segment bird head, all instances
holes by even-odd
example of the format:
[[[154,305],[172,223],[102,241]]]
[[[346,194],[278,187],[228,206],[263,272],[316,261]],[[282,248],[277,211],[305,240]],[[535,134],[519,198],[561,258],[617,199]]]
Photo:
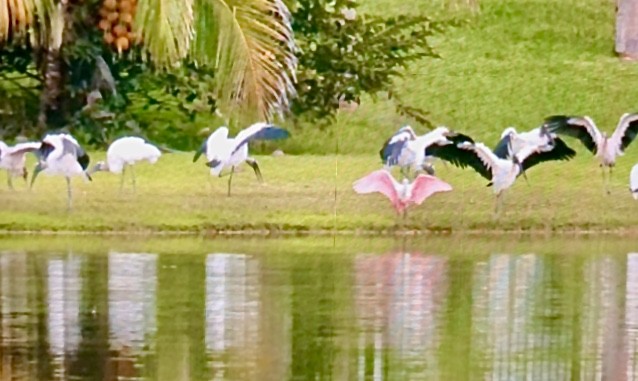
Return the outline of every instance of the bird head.
[[[522,174],[527,183],[528,181],[528,179],[522,163],[521,162],[515,154],[512,158],[513,163],[517,166],[519,170],[519,174]]]
[[[34,168],[30,185],[30,188],[32,188],[34,184],[36,178],[40,172],[46,168],[46,163],[42,161],[39,161]]]
[[[554,144],[554,138],[548,129],[546,124],[543,124],[540,128],[540,134],[541,138],[543,136],[547,137],[549,144],[552,145]]]
[[[86,174],[90,176],[91,175],[96,172],[101,171],[107,171],[109,170],[107,162],[101,161],[97,163],[93,166],[93,167],[86,171]]]

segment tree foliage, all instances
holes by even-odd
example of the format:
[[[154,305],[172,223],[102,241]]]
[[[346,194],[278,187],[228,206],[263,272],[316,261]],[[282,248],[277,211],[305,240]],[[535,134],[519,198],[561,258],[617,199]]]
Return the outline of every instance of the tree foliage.
[[[340,102],[354,102],[359,103],[363,94],[375,95],[383,91],[392,93],[394,89],[394,79],[402,75],[402,70],[409,64],[424,57],[438,57],[429,44],[429,38],[443,29],[444,24],[436,22],[425,16],[404,15],[396,17],[387,17],[359,14],[355,0],[297,0],[293,13],[293,26],[299,48],[298,95],[291,108],[295,115],[313,120],[331,121],[339,108]],[[421,111],[397,101],[397,111],[417,116],[425,113]]]

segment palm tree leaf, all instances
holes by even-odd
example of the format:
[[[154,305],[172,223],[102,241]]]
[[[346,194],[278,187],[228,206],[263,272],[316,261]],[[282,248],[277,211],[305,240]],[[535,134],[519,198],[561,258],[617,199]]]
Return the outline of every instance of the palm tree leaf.
[[[241,115],[249,119],[267,119],[288,109],[291,97],[295,95],[296,46],[291,25],[291,16],[289,10],[281,0],[195,0],[196,19],[195,26],[195,40],[191,54],[196,62],[212,65],[216,68],[216,89],[221,111],[229,115]]]
[[[50,42],[49,34],[53,26],[52,14],[55,10],[54,0],[0,0],[0,42],[19,39],[28,33],[34,46],[47,46]]]
[[[160,68],[165,68],[179,63],[188,53],[193,36],[193,0],[139,0],[136,11],[135,23],[136,33],[142,36],[143,47],[149,55],[151,60]]]

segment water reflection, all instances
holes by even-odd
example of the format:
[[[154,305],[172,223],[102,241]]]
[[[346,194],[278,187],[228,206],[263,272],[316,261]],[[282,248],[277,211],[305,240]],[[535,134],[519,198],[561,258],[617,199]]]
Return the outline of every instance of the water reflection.
[[[77,253],[0,252],[0,380],[315,380],[338,379],[365,380],[474,380],[638,380],[638,252],[625,255],[589,255],[477,253],[473,256],[444,255],[425,251],[331,255],[323,254],[271,258],[263,255],[235,253],[213,253],[198,255],[110,252],[103,255]]]

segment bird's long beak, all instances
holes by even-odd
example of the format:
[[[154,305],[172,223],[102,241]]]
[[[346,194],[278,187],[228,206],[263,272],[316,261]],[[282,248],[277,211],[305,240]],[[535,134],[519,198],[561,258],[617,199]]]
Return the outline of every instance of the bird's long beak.
[[[86,175],[90,178],[90,176],[96,172],[101,170],[101,168],[100,164],[97,164],[95,165],[86,171],[85,170]]]
[[[36,178],[38,175],[43,169],[41,162],[39,162],[34,168],[30,185],[30,189],[32,188]]]

